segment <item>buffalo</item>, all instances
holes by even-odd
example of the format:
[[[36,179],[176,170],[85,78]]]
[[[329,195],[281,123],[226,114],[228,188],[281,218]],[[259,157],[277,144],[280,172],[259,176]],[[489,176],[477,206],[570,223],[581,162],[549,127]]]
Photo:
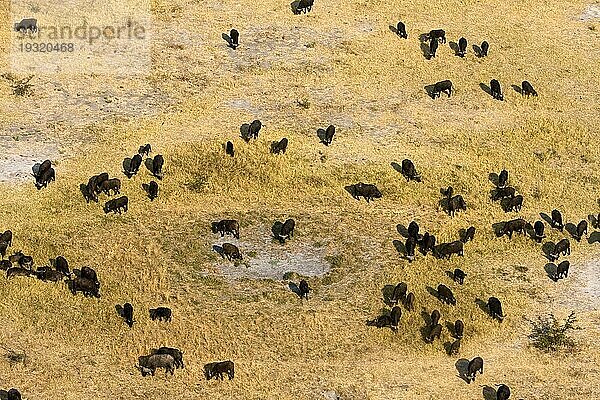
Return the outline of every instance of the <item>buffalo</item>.
[[[411,221],[407,229],[409,238],[413,238],[416,240],[418,240],[419,226],[415,221]]]
[[[7,278],[10,278],[18,276],[26,276],[26,277],[35,275],[35,272],[29,269],[20,267],[10,267],[12,268],[8,268],[6,274]]]
[[[521,210],[523,202],[523,196],[521,195],[514,196],[516,197],[506,199],[506,202],[503,204],[506,212],[513,211],[518,212]]]
[[[402,162],[401,167],[401,171],[402,175],[406,178],[407,182],[411,180],[414,180],[418,182],[421,182],[421,177],[417,172],[413,162],[409,159],[404,159]]]
[[[495,297],[490,297],[488,301],[487,306],[489,310],[491,317],[499,320],[499,322],[502,322],[504,317],[500,300]]]
[[[438,297],[442,303],[456,305],[456,300],[451,290],[446,286],[442,284],[440,284],[437,288]]]
[[[234,150],[233,143],[230,141],[229,140],[226,144],[226,154],[232,157],[234,157]]]
[[[466,242],[471,241],[475,238],[474,237],[476,230],[474,226],[471,226],[466,230],[462,240],[463,243],[468,243]]]
[[[232,260],[242,259],[242,256],[238,247],[230,243],[224,243],[222,246],[223,252],[223,256],[227,258],[227,259],[231,261]]]
[[[14,27],[15,31],[25,34],[29,29],[30,33],[38,32],[36,31],[38,30],[37,23],[37,19],[33,18],[26,18],[24,19],[23,19],[19,22],[14,24]]]
[[[165,347],[160,347],[159,349],[155,349],[151,350],[151,355],[159,355],[163,354],[170,355],[174,360],[174,364],[175,368],[184,368],[183,357],[183,352],[177,348]]]
[[[480,47],[481,51],[480,52],[480,57],[484,57],[488,55],[489,48],[489,44],[487,41],[483,41]]]
[[[423,236],[423,237],[421,241],[421,249],[426,255],[428,251],[432,251],[433,252],[435,251],[436,239],[434,235],[430,235],[427,231]]]
[[[235,29],[231,29],[230,32],[229,36],[230,38],[230,47],[234,49],[235,50],[239,45],[239,32]]]
[[[5,243],[9,246],[13,245],[12,244],[12,242],[13,234],[11,230],[7,230],[1,234],[0,237],[0,243]]]
[[[459,40],[458,45],[458,53],[457,51],[458,56],[463,57],[465,57],[467,49],[467,40],[463,37],[462,36]]]
[[[117,178],[111,178],[113,179],[108,179],[103,181],[99,186],[103,192],[107,195],[110,195],[110,190],[111,192],[112,190],[113,194],[118,194],[120,193],[121,185],[121,181]]]
[[[504,169],[500,172],[498,179],[498,183],[497,187],[499,188],[503,188],[507,185],[508,179],[508,171]]]
[[[434,326],[438,324],[441,317],[440,312],[437,310],[433,310],[430,317],[431,323],[431,324],[429,325]]]
[[[399,282],[395,287],[390,298],[390,303],[396,305],[397,305],[399,301],[403,301],[405,298],[407,291],[407,284],[403,282]]]
[[[121,197],[107,201],[103,209],[105,214],[107,214],[110,212],[117,213],[121,214],[121,210],[126,213],[128,209],[128,196],[121,196]]]
[[[212,233],[220,233],[222,238],[226,234],[231,234],[237,239],[239,239],[239,225],[238,221],[234,220],[222,220],[218,222],[213,222],[211,226]]]
[[[413,237],[409,237],[406,241],[405,247],[406,253],[406,257],[410,263],[413,261],[415,257],[416,239]]]
[[[587,234],[588,228],[588,224],[586,220],[581,220],[577,226],[576,229],[575,239],[579,242],[585,233],[586,234]]]
[[[498,389],[496,393],[496,400],[508,400],[511,394],[510,389],[507,385],[503,384],[501,384]]]
[[[434,84],[431,94],[432,98],[440,97],[441,93],[446,93],[449,98],[452,95],[453,87],[451,80],[443,80],[445,81],[441,81]]]
[[[324,137],[322,143],[328,146],[332,143],[332,140],[334,136],[335,132],[335,127],[334,125],[330,125],[326,128]]]
[[[276,142],[272,142],[271,149],[271,153],[275,154],[279,154],[281,153],[285,154],[288,144],[288,139],[286,138],[282,138],[279,142],[275,141]]]
[[[477,372],[478,372],[483,375],[483,359],[480,357],[476,357],[468,363],[466,378],[467,376],[467,383],[474,382]]]
[[[503,96],[500,84],[498,80],[494,79],[493,78],[490,82],[490,88],[492,97],[497,100],[502,101],[503,101]]]
[[[0,269],[6,271],[12,267],[12,263],[8,260],[0,260]]]
[[[563,220],[562,215],[557,209],[553,209],[551,213],[551,217],[552,227],[561,231],[562,232],[564,228]]]
[[[365,184],[361,182],[356,184],[352,186],[353,192],[353,197],[358,200],[362,197],[366,199],[367,203],[372,200],[377,198],[381,198],[382,194],[374,184]]]
[[[499,187],[493,192],[492,196],[492,200],[495,201],[501,200],[505,198],[510,198],[514,197],[516,192],[514,188],[514,187],[507,186],[505,187]]]
[[[425,35],[425,39],[428,40],[438,40],[442,43],[446,43],[445,30],[441,29],[430,30],[429,34]]]
[[[414,310],[414,306],[415,298],[414,293],[410,292],[406,297],[404,301],[404,305],[408,311],[412,311]]]
[[[174,374],[175,366],[175,361],[173,357],[169,354],[152,354],[154,355],[143,356],[139,356],[138,361],[139,367],[142,372],[143,377],[149,373],[151,373],[153,377],[157,368],[165,368],[165,374],[169,373]]]
[[[152,161],[152,174],[159,179],[162,179],[164,175],[162,171],[163,166],[164,164],[164,160],[163,156],[159,154],[154,157]]]
[[[310,288],[306,280],[302,279],[299,284],[299,292],[301,300],[302,298],[306,298],[304,299],[308,300],[308,295],[310,291]]]
[[[431,40],[431,41],[429,45],[429,56],[430,58],[434,58],[436,54],[439,44],[437,40]]]
[[[462,285],[464,282],[464,278],[465,278],[467,274],[465,272],[458,268],[456,268],[453,273],[453,280],[458,283]]]
[[[79,277],[75,277],[77,278],[67,281],[69,288],[73,295],[76,295],[77,292],[82,292],[85,297],[93,296],[99,298],[100,298],[100,294],[97,286],[94,281],[85,278]]]
[[[462,339],[464,332],[464,323],[460,320],[456,320],[454,326],[454,333],[456,338],[458,339]]]
[[[435,248],[435,255],[439,258],[443,258],[450,259],[452,254],[456,254],[460,256],[464,256],[464,245],[462,241],[458,240],[450,243],[445,243],[441,244]]]
[[[397,24],[396,29],[396,34],[400,37],[406,39],[407,39],[408,35],[407,34],[405,25],[403,22],[399,21]]]
[[[499,231],[501,237],[503,235],[508,235],[510,240],[512,237],[513,232],[524,233],[528,224],[524,219],[520,218],[504,222]]]
[[[295,222],[294,220],[290,218],[285,221],[282,225],[281,229],[278,236],[278,240],[282,243],[284,243],[286,239],[289,239],[293,237],[294,233],[295,226]]]
[[[147,144],[140,146],[138,150],[138,154],[143,155],[149,156],[149,155],[151,151],[151,146],[150,144]]]
[[[571,263],[567,260],[565,260],[558,264],[556,271],[555,280],[561,279],[562,278],[566,278],[568,275],[569,268]]]
[[[367,326],[374,326],[378,328],[391,327],[391,317],[388,315],[382,315],[373,320],[367,321]]]
[[[154,309],[149,309],[149,314],[150,318],[154,321],[155,320],[171,322],[172,318],[172,312],[170,308],[166,307],[158,307]]]
[[[394,306],[391,311],[390,318],[391,320],[390,327],[393,331],[397,331],[398,329],[398,323],[401,317],[402,313],[401,308],[397,306]]]
[[[67,276],[67,277],[71,275],[69,268],[68,262],[67,261],[63,256],[59,256],[54,259],[53,265],[56,270],[61,273],[65,276]]]
[[[129,303],[125,303],[123,307],[123,317],[126,323],[130,328],[132,327],[134,322],[133,317],[133,306]]]
[[[256,120],[252,121],[249,127],[249,137],[252,138],[257,139],[260,131],[262,127],[262,124],[260,120]]]
[[[51,166],[50,168],[43,172],[36,180],[36,187],[39,191],[43,186],[45,188],[51,181],[55,181],[55,171]]]
[[[533,236],[537,243],[541,243],[542,239],[546,237],[546,235],[544,235],[544,226],[543,222],[538,220],[534,224],[534,236]]]
[[[432,327],[429,333],[426,337],[426,342],[430,343],[434,343],[435,338],[440,339],[441,334],[442,330],[442,325],[438,323]]]
[[[149,184],[142,184],[142,188],[147,194],[149,199],[152,201],[156,198],[157,198],[159,189],[158,183],[152,180]]]
[[[449,352],[450,355],[458,355],[458,354],[460,350],[460,339],[459,339],[457,340],[456,340],[451,344]]]
[[[526,80],[522,82],[521,91],[522,96],[532,96],[530,95],[536,96],[538,95],[533,86]]]
[[[550,257],[554,260],[557,260],[562,253],[563,257],[565,255],[570,255],[570,244],[569,240],[565,238],[561,240],[555,244],[553,249],[550,253]]]
[[[453,217],[454,216],[456,212],[462,211],[466,211],[467,207],[465,202],[462,196],[460,195],[456,195],[448,198],[448,212],[451,217]]]
[[[206,379],[209,380],[214,377],[217,379],[223,380],[225,372],[228,376],[229,380],[234,379],[234,363],[231,361],[223,361],[221,362],[217,362],[204,365],[204,371]]]

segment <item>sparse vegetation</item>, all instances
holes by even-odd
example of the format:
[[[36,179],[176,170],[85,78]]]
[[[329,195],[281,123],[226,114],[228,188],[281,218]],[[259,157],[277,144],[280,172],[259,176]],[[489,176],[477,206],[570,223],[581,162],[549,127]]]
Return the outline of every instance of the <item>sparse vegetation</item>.
[[[553,352],[561,349],[572,350],[575,346],[575,342],[569,334],[570,331],[581,329],[575,325],[576,321],[575,311],[571,313],[562,323],[552,314],[543,317],[539,317],[536,321],[531,322],[532,326],[532,332],[529,337],[534,347],[547,352]]]

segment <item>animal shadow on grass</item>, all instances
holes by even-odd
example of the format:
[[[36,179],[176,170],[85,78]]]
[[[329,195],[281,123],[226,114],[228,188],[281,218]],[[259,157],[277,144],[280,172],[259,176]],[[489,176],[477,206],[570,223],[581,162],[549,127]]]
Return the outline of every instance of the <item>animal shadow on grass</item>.
[[[437,299],[439,298],[437,290],[429,286],[426,286],[426,289],[428,293]]]
[[[406,250],[405,246],[402,242],[398,240],[394,240],[393,243],[393,244],[399,255],[403,256],[406,254]]]
[[[394,290],[395,286],[391,285],[385,285],[382,289],[382,294],[384,303],[389,306],[391,307],[392,305],[390,300]]]
[[[596,216],[591,214],[589,216],[588,214],[588,219],[592,228],[598,228],[598,222],[599,222]]]
[[[481,299],[477,298],[475,299],[475,303],[485,314],[489,315],[488,310],[487,303]]]
[[[458,360],[457,360],[455,364],[456,369],[458,373],[458,377],[464,380],[465,382],[470,383],[470,381],[467,377],[468,368],[469,360],[462,358]]]
[[[240,137],[246,141],[247,143],[250,139],[249,135],[250,129],[250,124],[246,123],[240,126]]]
[[[458,233],[459,237],[460,240],[464,242],[466,235],[466,230],[463,228],[461,228]]]
[[[129,178],[131,178],[134,174],[129,171],[131,171],[131,167],[132,159],[130,158],[125,158],[123,161],[122,165],[123,167],[123,173]]]
[[[489,386],[485,385],[483,388],[483,396],[485,400],[496,400],[497,398],[497,394],[495,389]]]
[[[450,47],[453,52],[454,50],[455,56],[457,56],[459,55],[459,47],[457,43],[452,41],[450,41],[449,43],[448,41],[449,47]]]
[[[480,58],[482,57],[482,52],[481,47],[475,44],[471,46],[473,47],[472,48],[477,57]]]
[[[408,231],[406,227],[402,224],[397,224],[396,228],[398,233],[403,236],[403,237],[408,238]]]
[[[427,312],[425,308],[423,308],[421,312],[421,316],[425,324],[425,325],[420,328],[419,330],[421,335],[421,339],[426,343],[428,343],[427,338],[430,332],[431,326],[431,317],[429,313]]]
[[[486,93],[491,96],[492,94],[491,89],[488,85],[484,83],[480,83],[479,85],[482,90]]]
[[[326,130],[321,128],[317,129],[317,136],[319,139],[321,144],[326,142]]]
[[[444,343],[443,346],[446,353],[446,354],[451,355],[451,350],[452,342],[448,341]]]
[[[84,198],[87,202],[87,200],[90,196],[87,186],[87,185],[82,183],[81,185],[80,183],[79,189]]]
[[[565,225],[565,229],[572,237],[576,239],[577,237],[577,230],[576,226],[572,223],[568,223],[566,224]]]
[[[454,323],[450,322],[451,321],[446,321],[445,324],[445,326],[448,331],[451,335],[453,337],[455,337]]]
[[[391,165],[394,170],[400,173],[402,173],[402,169],[401,165],[395,162],[391,162]]]
[[[271,229],[272,234],[274,239],[275,239],[279,240],[283,227],[283,223],[279,221],[275,221]]]
[[[550,261],[554,261],[554,259],[551,255],[551,254],[555,247],[555,244],[552,242],[551,241],[544,243],[542,246],[542,252],[544,256],[545,257]]]
[[[358,200],[360,200],[361,199],[357,198],[357,193],[355,185],[349,185],[344,187],[344,189],[354,198]]]
[[[453,271],[445,271],[446,277],[447,275],[450,279],[454,280],[454,275]]]
[[[434,91],[435,85],[433,84],[429,85],[426,85],[424,88],[424,89],[430,98],[434,99]]]
[[[512,84],[511,86],[513,90],[519,94],[522,94],[522,88],[517,85]]]
[[[588,238],[588,243],[591,244],[598,242],[600,242],[600,232],[596,231],[595,231],[591,233]]]
[[[213,252],[214,251],[222,257],[224,258],[225,257],[223,247],[217,245],[213,245],[212,248]]]
[[[499,183],[499,175],[495,173],[490,173],[488,176],[488,178],[493,185],[497,187]]]
[[[229,35],[225,33],[222,33],[222,38],[227,42],[229,47],[233,47],[233,44],[231,39]]]
[[[421,42],[420,47],[424,57],[426,60],[430,60],[432,58],[430,53],[429,50],[429,46],[427,42]]]
[[[153,159],[150,158],[146,158],[145,162],[144,160],[144,165],[149,172],[154,175]]]
[[[492,226],[495,236],[498,237],[502,236],[502,235],[501,231],[504,226],[504,222],[496,222],[498,223],[493,223]]]
[[[449,199],[445,197],[441,199],[438,204],[441,209],[445,212],[449,214]]]
[[[556,277],[557,269],[557,265],[553,263],[547,263],[544,267],[544,269],[548,277],[549,278],[555,282],[557,281]]]
[[[398,32],[397,28],[391,25],[389,25],[389,30],[394,33],[397,34],[398,34]]]
[[[115,309],[117,313],[117,315],[118,315],[123,318],[125,317],[124,309],[122,305],[121,304],[117,304],[115,305]]]
[[[552,218],[546,214],[544,213],[540,213],[540,217],[547,223],[552,227],[553,225]]]
[[[500,203],[501,207],[505,213],[512,211],[511,202],[512,199],[510,198],[503,198]]]
[[[288,285],[288,286],[292,292],[299,296],[301,299],[301,292],[299,288],[295,283],[291,282]]]
[[[299,15],[300,13],[300,11],[298,9],[300,1],[297,0],[290,3],[291,12],[292,11],[294,15]]]

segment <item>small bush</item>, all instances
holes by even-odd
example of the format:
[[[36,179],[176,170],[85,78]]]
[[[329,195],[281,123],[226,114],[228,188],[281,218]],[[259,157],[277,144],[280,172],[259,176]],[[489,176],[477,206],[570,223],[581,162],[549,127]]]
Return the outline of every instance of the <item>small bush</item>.
[[[575,345],[574,340],[568,335],[568,331],[573,330],[582,329],[575,326],[576,319],[574,311],[571,313],[562,324],[556,318],[553,314],[543,317],[538,317],[537,321],[531,321],[532,327],[532,333],[528,336],[532,342],[533,346],[546,352],[556,351],[562,348],[567,349],[573,349]]]

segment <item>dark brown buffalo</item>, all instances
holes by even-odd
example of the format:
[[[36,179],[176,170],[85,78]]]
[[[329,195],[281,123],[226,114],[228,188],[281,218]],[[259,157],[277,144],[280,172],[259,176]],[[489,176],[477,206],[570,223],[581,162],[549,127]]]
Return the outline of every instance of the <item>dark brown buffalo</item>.
[[[414,306],[415,298],[414,293],[410,292],[406,297],[404,303],[405,306],[408,311],[412,311],[414,310]]]
[[[412,237],[407,238],[405,245],[406,255],[406,257],[410,263],[411,262],[413,261],[415,257],[415,251],[417,242],[415,238],[413,237]]]
[[[584,234],[587,234],[588,228],[588,224],[586,220],[581,220],[577,226],[576,228],[575,239],[578,241],[580,241]]]
[[[492,318],[496,318],[501,322],[502,322],[504,317],[500,300],[495,297],[490,297],[487,304],[490,314]]]
[[[167,354],[173,357],[174,361],[175,368],[185,368],[183,360],[183,351],[180,350],[176,348],[168,347],[161,347],[158,349],[153,349],[150,354]]]
[[[73,295],[76,295],[77,292],[82,292],[86,298],[87,297],[93,296],[99,298],[100,296],[98,288],[94,281],[84,278],[76,277],[75,279],[67,281],[68,286]]]
[[[570,244],[569,240],[565,238],[556,243],[553,250],[551,251],[550,256],[553,260],[557,260],[558,259],[560,255],[570,255]]]
[[[382,197],[382,194],[374,184],[365,184],[361,182],[353,185],[353,197],[359,201],[361,196],[366,199],[367,203],[374,199]]]
[[[569,268],[571,263],[567,260],[565,260],[558,264],[556,271],[555,279],[557,280],[559,279],[566,278],[568,275]]]
[[[273,142],[271,146],[271,153],[275,154],[279,154],[281,153],[285,154],[288,144],[288,140],[287,138],[283,138],[278,142]]]
[[[234,220],[222,220],[218,222],[213,222],[211,226],[212,233],[220,233],[222,238],[226,234],[231,234],[237,239],[239,239],[239,225],[238,221]]]
[[[433,310],[430,317],[431,321],[431,326],[434,326],[438,324],[441,316],[439,311],[436,309],[437,310]]]
[[[544,226],[543,222],[538,220],[534,224],[534,237],[533,235],[534,241],[535,239],[537,243],[541,243],[542,239],[546,237],[544,233]]]
[[[165,368],[165,374],[169,373],[174,374],[175,366],[175,360],[171,355],[167,354],[152,354],[154,355],[142,356],[138,357],[138,363],[144,377],[149,372],[154,376],[156,368]]]
[[[442,325],[438,323],[432,327],[429,333],[426,338],[427,343],[432,343],[436,339],[434,338],[440,339],[441,334],[442,330]]]
[[[401,172],[407,181],[414,180],[418,182],[421,182],[421,177],[417,172],[414,163],[409,159],[405,159],[402,161],[401,168]]]
[[[229,380],[234,379],[234,363],[231,361],[221,361],[223,362],[218,362],[207,364],[204,367],[205,376],[207,380],[209,380],[214,377],[223,380],[223,375],[227,373]]]
[[[390,326],[393,331],[397,331],[398,329],[398,323],[401,317],[402,313],[401,308],[398,306],[394,306],[391,311],[390,317],[391,321]]]
[[[108,179],[103,181],[100,185],[101,190],[107,195],[110,195],[111,190],[114,194],[118,194],[120,193],[121,185],[121,181],[117,178],[111,178],[113,179]]]
[[[232,142],[230,141],[229,140],[226,144],[226,154],[232,156],[230,157],[234,157],[234,147]]]
[[[470,241],[474,240],[474,237],[476,230],[474,226],[470,226],[465,232],[463,239],[462,238],[463,243],[468,243],[466,242]]]
[[[508,181],[508,171],[504,169],[500,172],[498,179],[498,183],[497,187],[499,188],[503,188],[507,185]]]
[[[537,93],[531,84],[531,83],[525,80],[525,81],[522,82],[521,91],[522,96],[531,96],[531,95],[535,96],[539,95]]]
[[[7,278],[11,278],[17,276],[31,276],[35,275],[35,272],[31,270],[26,268],[17,267],[13,267],[8,269],[6,274]]]
[[[1,234],[0,237],[0,243],[5,243],[9,246],[13,245],[12,244],[12,242],[13,234],[11,230],[7,230]]]
[[[454,326],[454,332],[455,336],[457,339],[461,339],[463,337],[464,331],[464,323],[459,319],[460,320],[456,320]]]
[[[446,286],[442,284],[440,284],[437,288],[438,297],[442,303],[456,305],[456,300],[451,290]]]
[[[172,312],[170,308],[166,307],[158,307],[155,309],[151,309],[150,308],[149,313],[151,320],[155,320],[171,322],[172,318]]]
[[[502,101],[504,100],[500,84],[498,80],[494,79],[493,78],[490,82],[490,89],[492,97],[497,100]]]
[[[231,261],[232,260],[242,259],[242,256],[237,246],[234,245],[230,243],[224,243],[222,246],[223,252],[223,256],[227,258],[227,259]]]
[[[299,291],[301,300],[302,298],[306,298],[304,299],[308,300],[308,295],[310,291],[310,288],[306,280],[302,279],[299,284]]]
[[[465,278],[467,274],[465,272],[458,268],[456,268],[453,273],[453,280],[458,283],[462,285],[464,282],[464,278]]]
[[[512,198],[514,197],[516,192],[514,187],[507,186],[505,187],[499,187],[494,190],[492,196],[492,200],[495,201],[501,200],[505,198]]]
[[[403,301],[405,298],[407,291],[407,284],[403,282],[399,282],[395,287],[390,298],[390,303],[396,305],[399,301]]]
[[[138,154],[148,156],[152,150],[151,151],[151,146],[150,144],[146,144],[139,147]]]
[[[121,214],[122,211],[127,213],[128,207],[128,196],[122,196],[115,199],[110,200],[106,202],[103,210],[106,214],[110,212],[117,213]]]
[[[511,395],[510,389],[507,385],[503,384],[501,384],[498,389],[496,393],[496,400],[508,400],[510,397],[510,393]]]
[[[441,96],[441,93],[446,93],[448,97],[452,97],[451,96],[453,90],[453,86],[451,81],[449,80],[445,80],[435,83],[434,85],[431,93],[431,97],[434,99]]]
[[[562,231],[564,227],[563,220],[561,213],[558,210],[554,209],[551,213],[551,215],[552,227],[558,229]]]
[[[520,218],[518,219],[512,220],[504,223],[502,227],[501,227],[499,231],[500,235],[508,235],[511,239],[514,232],[521,233],[525,233],[526,231],[527,223],[524,219]]]
[[[157,199],[159,188],[158,183],[154,181],[152,181],[148,184],[142,184],[142,188],[147,194],[150,200],[153,201],[156,197]]]
[[[453,217],[454,216],[456,212],[462,211],[466,211],[467,208],[466,203],[461,195],[456,195],[448,199],[448,211],[451,217]]]
[[[152,174],[159,179],[162,179],[163,175],[162,169],[164,164],[164,160],[163,156],[159,154],[155,156],[152,162]]]
[[[434,249],[438,258],[443,258],[450,259],[452,254],[456,254],[460,256],[464,256],[464,244],[460,240],[449,243],[445,243],[441,244]]]
[[[483,359],[480,357],[475,357],[474,359],[469,362],[467,369],[467,373],[466,375],[467,381],[469,384],[472,380],[474,383],[477,372],[478,372],[483,375]]]

